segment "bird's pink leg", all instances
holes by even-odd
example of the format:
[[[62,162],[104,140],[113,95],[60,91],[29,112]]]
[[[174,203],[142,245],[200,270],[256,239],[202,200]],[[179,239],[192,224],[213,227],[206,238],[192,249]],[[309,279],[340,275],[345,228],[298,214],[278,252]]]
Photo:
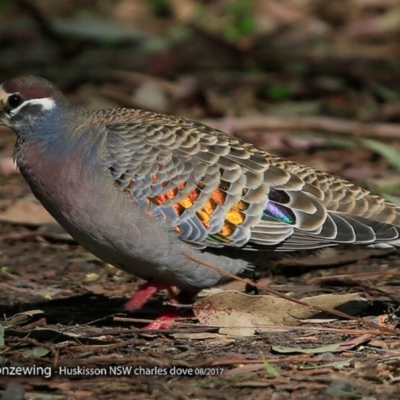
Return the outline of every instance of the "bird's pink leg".
[[[153,294],[160,290],[166,289],[173,300],[176,300],[176,296],[173,292],[170,285],[162,283],[152,282],[146,282],[138,288],[138,289],[132,296],[125,305],[125,310],[133,310],[142,308],[145,303],[150,299]]]
[[[187,300],[186,296],[181,296],[180,297],[181,293],[177,296],[173,291],[170,285],[162,283],[152,282],[147,282],[142,285],[139,288],[133,295],[129,301],[125,305],[125,309],[129,310],[133,310],[141,308],[150,298],[153,294],[160,290],[166,289],[171,299],[176,303],[180,303],[180,298]],[[179,313],[175,308],[169,307],[163,314],[156,318],[154,322],[148,324],[142,329],[168,329],[171,324],[179,318],[182,318],[182,314]]]

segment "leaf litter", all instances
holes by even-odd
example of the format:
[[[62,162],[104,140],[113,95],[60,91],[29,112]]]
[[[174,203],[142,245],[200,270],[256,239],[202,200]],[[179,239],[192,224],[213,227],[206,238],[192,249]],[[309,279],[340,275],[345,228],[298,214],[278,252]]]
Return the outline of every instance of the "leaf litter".
[[[317,369],[322,375],[341,370],[345,376],[354,372],[354,359],[348,352],[355,351],[371,360],[376,360],[396,354],[397,350],[390,350],[396,344],[396,340],[375,330],[360,329],[360,324],[355,321],[343,321],[332,315],[321,318],[318,310],[312,308],[312,304],[330,308],[341,304],[364,305],[371,296],[359,296],[366,288],[363,283],[368,283],[371,291],[379,289],[385,291],[386,280],[397,276],[396,270],[378,259],[372,259],[370,270],[365,271],[365,264],[357,253],[351,260],[343,259],[332,272],[337,276],[330,280],[323,274],[306,274],[302,277],[285,278],[287,289],[283,292],[293,296],[304,291],[323,291],[311,296],[296,296],[303,301],[310,299],[310,307],[294,303],[289,300],[267,295],[252,296],[226,290],[197,301],[195,307],[199,322],[189,321],[182,325],[176,324],[169,329],[157,332],[145,332],[137,329],[138,324],[124,317],[123,304],[138,284],[136,278],[96,261],[88,271],[86,252],[70,241],[49,238],[34,242],[41,236],[20,235],[27,230],[39,230],[48,223],[33,224],[29,221],[3,225],[2,235],[9,238],[12,231],[17,238],[12,243],[21,243],[20,254],[17,247],[7,247],[6,242],[0,247],[2,264],[8,267],[0,273],[7,282],[3,296],[18,299],[18,307],[0,305],[1,315],[7,316],[0,325],[4,325],[3,340],[7,346],[0,357],[5,365],[47,365],[55,362],[59,365],[89,366],[118,365],[144,365],[151,367],[161,363],[170,367],[181,365],[192,367],[221,364],[226,385],[244,388],[267,388],[279,383],[288,389],[297,387],[296,381],[287,377],[282,365],[293,365],[298,375]],[[162,310],[162,302],[156,301],[137,313],[137,317],[154,318]],[[377,355],[376,348],[365,346],[376,338],[382,338],[388,347]],[[353,336],[357,340],[363,333],[372,335],[362,343],[355,342],[351,347],[340,346]],[[229,308],[234,309],[244,322],[236,318],[223,323],[221,319]],[[341,285],[354,275],[352,293],[346,293]],[[22,268],[17,262],[27,251],[33,259]],[[330,254],[324,259],[327,268],[337,262],[334,255]],[[30,379],[31,384],[39,388],[46,382],[39,377]],[[359,267],[349,274],[347,264],[353,262],[358,257]],[[210,314],[210,308],[217,318],[216,321],[204,320],[204,315]],[[146,383],[146,377],[130,377],[131,382]],[[380,364],[383,370],[393,368],[391,360]],[[58,272],[43,279],[47,268]],[[51,298],[44,298],[52,286],[56,289],[51,294]],[[107,297],[92,297],[91,289],[100,296],[103,292]],[[269,280],[269,287],[280,288],[273,280]],[[38,264],[36,260],[45,260],[48,267]],[[334,293],[323,293],[324,288],[331,288]],[[210,389],[205,382],[204,393],[210,393]],[[96,280],[87,279],[88,275],[96,274]],[[237,381],[243,375],[254,378]],[[388,326],[386,317],[381,320],[384,327]],[[274,377],[270,364],[280,376]],[[314,390],[321,390],[322,385],[318,384]],[[364,313],[361,306],[356,313]],[[18,281],[23,291],[18,292]],[[31,282],[24,282],[28,276]],[[327,298],[327,305],[321,302]],[[306,268],[300,264],[296,268]]]
[[[389,399],[398,397],[399,369],[399,341],[397,335],[369,329],[358,320],[326,319],[310,326],[310,321],[294,318],[302,325],[278,327],[283,331],[259,331],[247,337],[229,338],[218,333],[218,327],[205,327],[192,320],[159,332],[139,331],[140,325],[129,320],[122,306],[138,283],[136,279],[108,268],[98,261],[92,263],[82,260],[83,250],[71,241],[41,229],[48,226],[26,214],[19,222],[1,222],[0,263],[1,299],[0,308],[1,324],[14,320],[16,326],[4,328],[16,335],[5,336],[0,327],[1,357],[20,365],[47,365],[102,366],[114,363],[130,365],[198,367],[221,365],[223,376],[180,377],[144,376],[83,378],[76,376],[71,379],[55,376],[48,380],[33,376],[19,378],[22,384],[0,377],[0,388],[7,387],[4,399],[24,398],[24,389],[30,398],[200,398],[348,398]],[[150,20],[152,36],[161,30],[166,39],[152,44],[151,59],[143,59],[140,45],[135,48],[135,60],[145,66],[144,76],[133,84],[127,79],[111,78],[101,71],[88,78],[95,80],[100,92],[107,87],[100,82],[115,80],[114,93],[126,93],[124,101],[131,104],[144,80],[157,82],[148,70],[167,77],[176,74],[171,65],[190,74],[195,89],[162,105],[170,112],[194,117],[231,115],[229,131],[285,156],[352,179],[368,186],[372,180],[394,199],[399,189],[387,190],[387,177],[392,173],[386,164],[396,165],[397,154],[381,147],[368,151],[353,144],[339,152],[326,143],[327,133],[389,140],[389,148],[398,140],[399,132],[399,119],[399,107],[388,108],[387,99],[396,100],[397,68],[387,69],[388,60],[397,66],[393,51],[398,41],[399,14],[395,4],[346,1],[346,8],[333,2],[311,2],[306,9],[297,1],[278,2],[268,1],[236,2],[242,8],[254,3],[255,11],[249,23],[229,2],[218,2],[175,1],[157,2],[158,6],[169,6],[169,10],[157,10],[163,19],[162,24],[151,21],[150,2],[130,1],[111,2],[106,16],[117,16],[147,32],[146,25]],[[400,283],[394,271],[400,266],[398,254],[382,254],[367,258],[353,251],[351,260],[331,254],[319,269],[317,257],[297,265],[281,263],[269,276],[269,286],[295,299],[330,294],[362,293],[369,306],[359,312],[361,317],[373,320],[378,326],[395,328],[398,304]],[[35,62],[35,70],[46,61],[57,78],[57,54],[63,54],[60,72],[66,88],[87,80],[90,67],[78,70],[72,66],[100,64],[89,42],[83,46],[64,28],[68,40],[50,40],[28,27],[13,33],[23,11],[2,9],[2,33],[9,39],[4,44],[3,71],[30,65],[19,45],[28,36],[31,49],[51,49]],[[4,142],[0,134],[0,211],[6,211],[11,203],[27,195],[29,190],[14,172],[11,162],[12,144]],[[185,53],[168,47],[168,22],[175,29],[177,20],[196,30],[195,46],[185,45]],[[304,104],[309,112],[341,113],[357,120],[310,116],[269,118],[268,112],[304,112]],[[61,14],[74,16],[74,8],[51,7],[55,1],[43,0],[42,21],[53,23]],[[230,60],[249,65],[252,70],[243,79],[259,79],[252,88],[236,74],[230,76]],[[161,296],[133,316],[152,319],[162,310]],[[288,133],[298,129],[319,131],[318,139],[299,142],[289,138]],[[279,353],[272,349],[320,349],[319,354]],[[221,79],[211,69],[197,76],[188,68],[203,70],[204,63],[216,65]],[[240,29],[244,22],[255,29],[246,36]],[[163,80],[173,88],[178,88],[179,78]],[[94,344],[83,340],[98,338],[112,344]],[[24,318],[20,311],[43,311]],[[133,76],[131,63],[118,68],[130,69],[125,76]],[[154,51],[156,45],[163,48],[162,60]],[[62,289],[51,293],[51,299],[46,296],[46,288]],[[112,61],[133,59],[120,54]],[[111,38],[97,30],[100,41]],[[206,53],[198,44],[206,37]],[[211,49],[216,46],[218,57],[210,57]],[[352,348],[339,347],[355,339]],[[359,343],[364,334],[372,336]],[[385,66],[380,74],[379,61]],[[261,21],[257,30],[253,21]],[[228,59],[226,50],[235,56]]]

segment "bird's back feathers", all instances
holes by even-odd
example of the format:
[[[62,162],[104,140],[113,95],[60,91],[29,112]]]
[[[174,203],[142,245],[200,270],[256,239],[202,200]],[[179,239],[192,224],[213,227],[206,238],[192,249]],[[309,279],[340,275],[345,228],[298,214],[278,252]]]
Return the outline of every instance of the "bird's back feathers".
[[[134,198],[143,210],[167,221],[171,229],[175,229],[181,239],[198,245],[215,247],[228,246],[251,248],[270,248],[281,251],[318,248],[338,244],[362,244],[378,247],[399,245],[400,212],[397,206],[345,180],[270,154],[227,134],[193,121],[139,110],[121,109],[91,113],[91,118],[105,124],[107,135],[105,142],[105,163],[116,186]]]

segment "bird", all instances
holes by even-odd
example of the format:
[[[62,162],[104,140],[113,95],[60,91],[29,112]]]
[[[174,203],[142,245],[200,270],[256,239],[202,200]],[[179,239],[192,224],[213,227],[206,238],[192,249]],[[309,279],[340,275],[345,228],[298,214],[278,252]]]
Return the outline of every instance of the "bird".
[[[332,246],[361,246],[386,249],[400,246],[400,208],[387,200],[341,178],[271,154],[224,132],[185,118],[129,108],[118,108],[86,111],[73,106],[54,84],[42,77],[25,76],[8,79],[0,85],[0,124],[13,130],[17,137],[13,159],[36,197],[65,230],[81,245],[103,261],[147,281],[127,303],[127,308],[138,309],[160,288],[178,287],[181,298],[192,297],[202,289],[212,287],[228,279],[223,272],[237,275],[267,265],[270,254],[283,254],[301,251],[313,251]]]

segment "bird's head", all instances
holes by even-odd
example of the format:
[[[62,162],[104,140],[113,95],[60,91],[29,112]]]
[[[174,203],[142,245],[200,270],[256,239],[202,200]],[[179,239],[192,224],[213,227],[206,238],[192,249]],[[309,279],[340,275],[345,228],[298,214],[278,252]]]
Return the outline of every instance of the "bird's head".
[[[29,76],[7,80],[0,85],[0,125],[7,126],[16,132],[19,137],[23,137],[47,134],[54,132],[54,126],[57,122],[62,123],[62,109],[67,110],[71,107],[68,102],[61,92],[50,82],[42,78]],[[45,129],[47,125],[48,129]]]

